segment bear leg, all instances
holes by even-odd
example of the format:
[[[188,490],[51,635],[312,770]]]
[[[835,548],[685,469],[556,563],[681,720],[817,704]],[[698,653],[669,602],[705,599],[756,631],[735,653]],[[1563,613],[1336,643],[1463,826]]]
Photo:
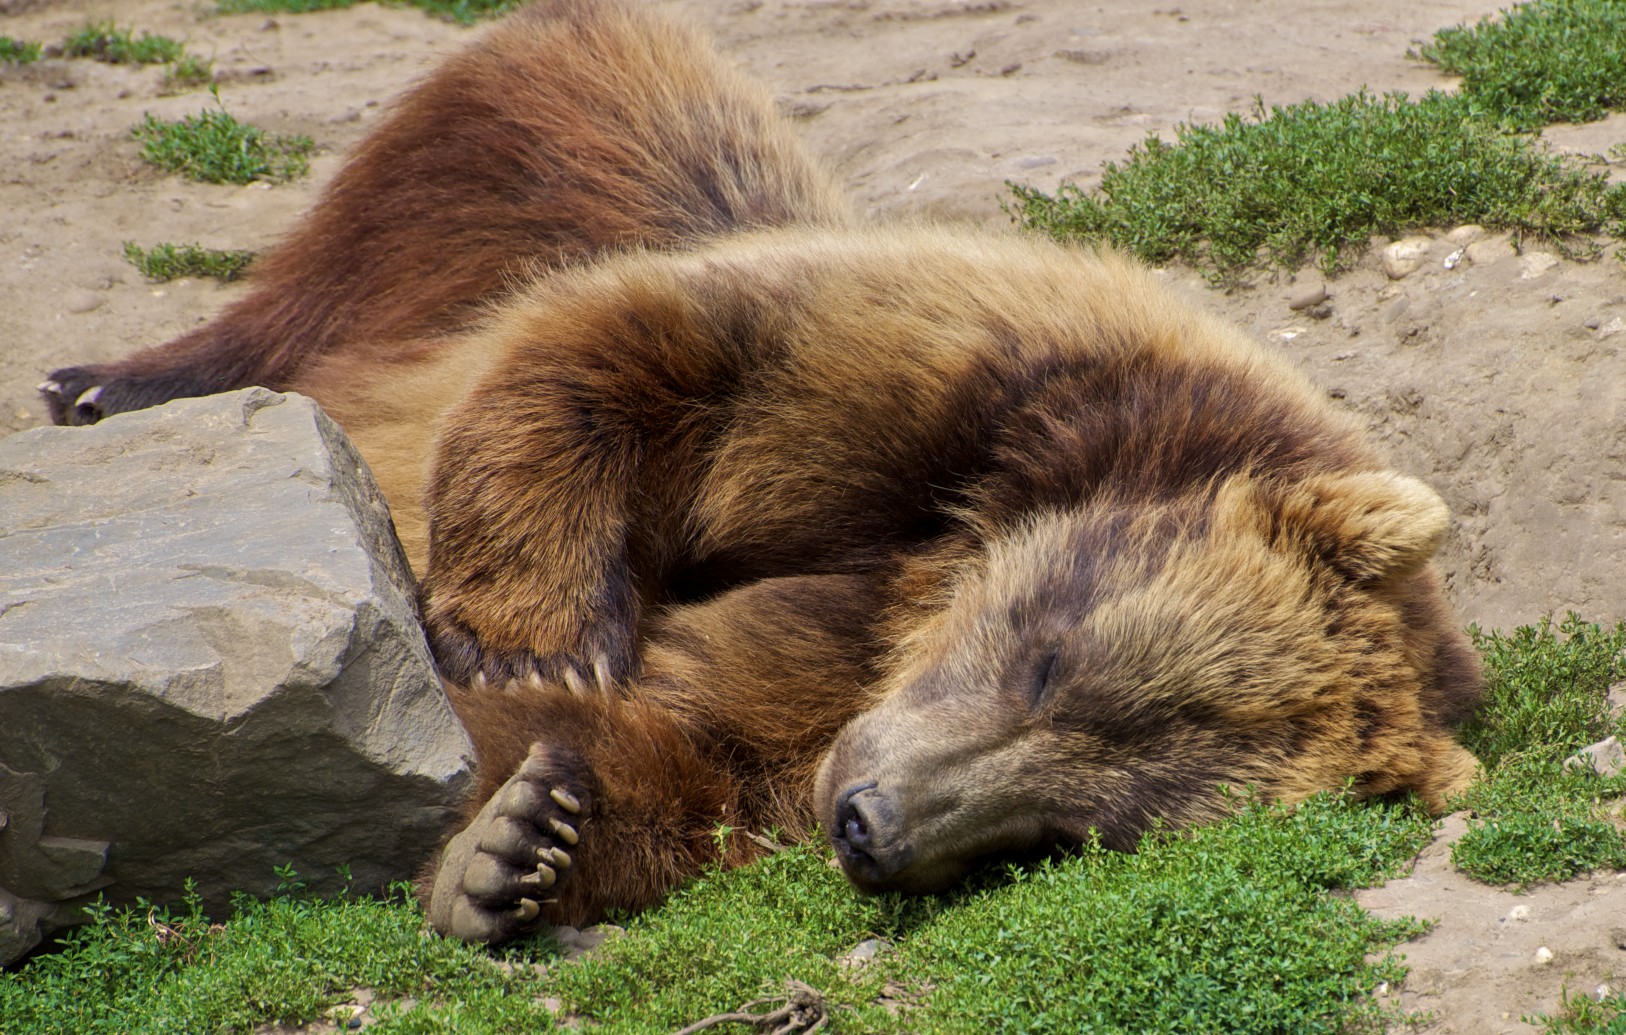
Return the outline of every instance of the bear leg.
[[[480,942],[501,942],[543,924],[583,924],[598,920],[609,909],[639,909],[657,902],[674,886],[718,857],[716,830],[738,816],[739,781],[702,732],[688,727],[667,709],[599,685],[572,675],[568,683],[548,684],[539,679],[455,692],[454,698],[479,755],[479,779],[468,823],[444,848],[435,873],[419,885],[428,890],[427,910],[432,926],[442,934]],[[729,866],[755,856],[748,842],[721,859]]]
[[[81,366],[56,370],[38,388],[53,423],[59,425],[91,425],[115,414],[154,406],[174,399],[201,396],[220,391],[220,387],[180,372],[155,374],[150,376],[121,376],[115,366]]]
[[[644,675],[635,683],[614,685],[604,670],[585,677],[570,669],[557,683],[535,679],[450,689],[480,759],[470,818],[442,853],[437,872],[424,879],[431,925],[442,934],[480,942],[502,942],[545,923],[587,924],[611,909],[641,910],[712,863],[735,866],[762,855],[761,844],[744,833],[775,828],[787,839],[805,838],[813,822],[810,799],[814,770],[837,731],[866,705],[878,647],[873,628],[884,602],[883,577],[841,575],[779,578],[752,583],[702,603],[672,608],[653,622],[643,647]]]
[[[542,904],[557,901],[550,893],[561,878],[568,878],[579,836],[577,825],[593,802],[579,778],[584,765],[572,751],[535,744],[523,764],[489,799],[472,821],[445,846],[429,902],[429,921],[440,933],[468,941],[491,943],[505,941],[538,925]]]

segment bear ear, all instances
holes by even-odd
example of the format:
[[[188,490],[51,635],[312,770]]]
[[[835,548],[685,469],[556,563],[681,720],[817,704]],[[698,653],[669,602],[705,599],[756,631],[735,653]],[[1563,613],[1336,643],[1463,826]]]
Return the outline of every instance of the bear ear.
[[[1373,471],[1316,475],[1288,485],[1254,485],[1252,505],[1263,509],[1254,519],[1271,538],[1293,541],[1355,581],[1368,583],[1401,578],[1418,571],[1436,552],[1449,525],[1449,510],[1437,493],[1419,480],[1392,472]],[[1222,489],[1221,497],[1235,495]]]

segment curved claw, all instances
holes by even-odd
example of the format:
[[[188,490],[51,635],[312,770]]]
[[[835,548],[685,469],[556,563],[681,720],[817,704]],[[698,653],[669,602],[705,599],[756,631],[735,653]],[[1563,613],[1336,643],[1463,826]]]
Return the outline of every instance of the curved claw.
[[[575,846],[580,841],[577,831],[569,825],[557,819],[549,819],[549,826],[557,836],[568,845]]]
[[[574,815],[581,814],[581,804],[575,796],[563,788],[555,787],[549,793],[550,798],[564,810]]]
[[[518,920],[527,923],[535,919],[540,913],[540,907],[537,901],[527,898],[522,898],[512,914]]]
[[[526,888],[541,891],[551,888],[557,882],[557,872],[549,866],[539,863],[535,872],[519,878],[518,883]]]
[[[576,670],[574,666],[566,665],[563,669],[563,679],[570,692],[576,696],[584,698],[590,696],[591,692],[580,672]]]

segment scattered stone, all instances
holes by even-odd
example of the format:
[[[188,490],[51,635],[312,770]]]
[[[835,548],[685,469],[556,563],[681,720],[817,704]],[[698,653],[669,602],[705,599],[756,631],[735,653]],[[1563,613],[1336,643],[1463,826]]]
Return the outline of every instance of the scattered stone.
[[[1446,239],[1453,244],[1465,247],[1483,238],[1486,232],[1484,227],[1476,224],[1464,224],[1452,230],[1446,234]]]
[[[1577,771],[1588,769],[1602,776],[1614,776],[1626,768],[1626,752],[1615,735],[1583,748],[1565,760],[1565,768]]]
[[[880,954],[890,949],[891,945],[886,939],[872,938],[861,942],[837,961],[840,965],[850,967],[861,966],[867,964]]]
[[[1299,289],[1290,299],[1288,303],[1288,309],[1296,311],[1310,309],[1319,305],[1327,300],[1329,296],[1326,286],[1323,282],[1315,281]]]
[[[223,911],[233,890],[273,894],[288,863],[314,892],[332,894],[347,886],[365,892],[411,877],[438,842],[469,782],[469,744],[436,676],[417,616],[413,581],[372,476],[341,430],[307,398],[252,389],[117,416],[92,427],[39,427],[0,441],[0,658],[0,810],[9,816],[0,851],[0,964],[16,958],[54,930],[83,919],[78,907],[102,892],[115,904],[175,902],[192,876],[208,910]]]
[[[1525,921],[1529,919],[1530,910],[1527,905],[1519,905],[1512,908],[1508,913],[1506,919],[1516,921]]]
[[[1536,950],[1534,958],[1537,965],[1545,965],[1550,964],[1554,957],[1554,953],[1546,946],[1541,946]]]
[[[1448,255],[1443,261],[1443,265],[1445,269],[1450,270],[1455,269],[1461,262],[1465,254],[1463,249],[1459,248]]]
[[[1510,242],[1505,236],[1475,241],[1466,246],[1465,253],[1469,261],[1477,266],[1487,266],[1511,255],[1515,254]]]
[[[1110,57],[1109,52],[1078,49],[1063,49],[1055,51],[1055,56],[1071,62],[1086,65],[1098,65],[1106,63]]]
[[[624,934],[624,929],[612,924],[601,924],[582,929],[566,925],[557,926],[552,929],[552,934],[564,959],[573,960],[594,952],[609,939]]]
[[[1598,332],[1599,338],[1604,339],[1619,333],[1626,329],[1626,321],[1619,317],[1615,317],[1601,327]]]
[[[1382,265],[1385,273],[1391,280],[1400,280],[1414,272],[1420,267],[1433,243],[1429,237],[1414,236],[1395,241],[1386,247],[1383,254]]]
[[[101,307],[105,301],[105,296],[97,292],[88,290],[72,291],[65,298],[63,303],[65,311],[75,314],[81,314],[93,311]]]
[[[1590,330],[1599,330],[1603,324],[1602,318],[1594,316],[1583,321],[1583,328]]]
[[[1611,939],[1616,948],[1621,950],[1626,951],[1626,926],[1618,926],[1611,929],[1610,934]]]
[[[1332,305],[1326,302],[1306,310],[1306,314],[1313,319],[1320,320],[1325,320],[1331,317],[1333,313]]]
[[[1549,252],[1533,251],[1527,253],[1520,258],[1521,279],[1535,279],[1560,263],[1558,257]]]

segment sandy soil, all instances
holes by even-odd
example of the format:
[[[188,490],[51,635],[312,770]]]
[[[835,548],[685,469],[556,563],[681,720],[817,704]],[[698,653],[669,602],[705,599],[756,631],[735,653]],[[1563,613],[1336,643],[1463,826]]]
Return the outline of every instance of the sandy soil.
[[[1144,135],[1253,106],[1333,99],[1360,87],[1414,92],[1451,84],[1405,52],[1439,28],[1493,13],[1495,0],[1180,0],[1179,6],[1056,0],[664,0],[712,31],[725,49],[772,86],[811,144],[841,173],[861,210],[877,218],[940,218],[1003,225],[1003,181],[1013,178],[1050,189],[1065,178],[1087,184]],[[1175,287],[1275,344],[1369,423],[1399,467],[1428,479],[1443,492],[1459,521],[1443,556],[1453,596],[1471,622],[1504,628],[1570,609],[1604,622],[1626,616],[1626,264],[1558,261],[1536,244],[1519,254],[1504,238],[1448,226],[1434,232],[1425,264],[1403,280],[1388,279],[1376,256],[1328,284],[1329,308],[1320,318],[1287,307],[1319,274],[1262,275],[1230,295],[1210,291],[1191,270],[1164,271]],[[229,111],[277,133],[308,133],[322,146],[310,178],[290,185],[237,187],[190,184],[145,167],[127,130],[146,112],[173,119],[205,105],[206,94],[160,95],[161,71],[56,59],[0,72],[0,435],[44,421],[33,387],[52,366],[109,359],[204,321],[242,288],[198,280],[149,285],[121,259],[121,242],[198,241],[211,247],[262,248],[274,242],[378,116],[380,105],[470,33],[417,12],[371,6],[303,16],[210,16],[206,5],[167,0],[0,0],[0,33],[53,43],[92,17],[183,38],[192,50],[215,59]],[[1467,884],[1435,864],[1363,901],[1383,910],[1444,918],[1415,949],[1418,965],[1404,993],[1409,1004],[1436,1012],[1435,1031],[1531,1031],[1520,1015],[1555,1008],[1559,988],[1626,987],[1626,954],[1611,931],[1626,921],[1626,883],[1612,874],[1519,897]],[[1626,140],[1626,115],[1548,133],[1554,147],[1593,155]],[[1537,939],[1556,955],[1539,965],[1524,933],[1553,918]]]

